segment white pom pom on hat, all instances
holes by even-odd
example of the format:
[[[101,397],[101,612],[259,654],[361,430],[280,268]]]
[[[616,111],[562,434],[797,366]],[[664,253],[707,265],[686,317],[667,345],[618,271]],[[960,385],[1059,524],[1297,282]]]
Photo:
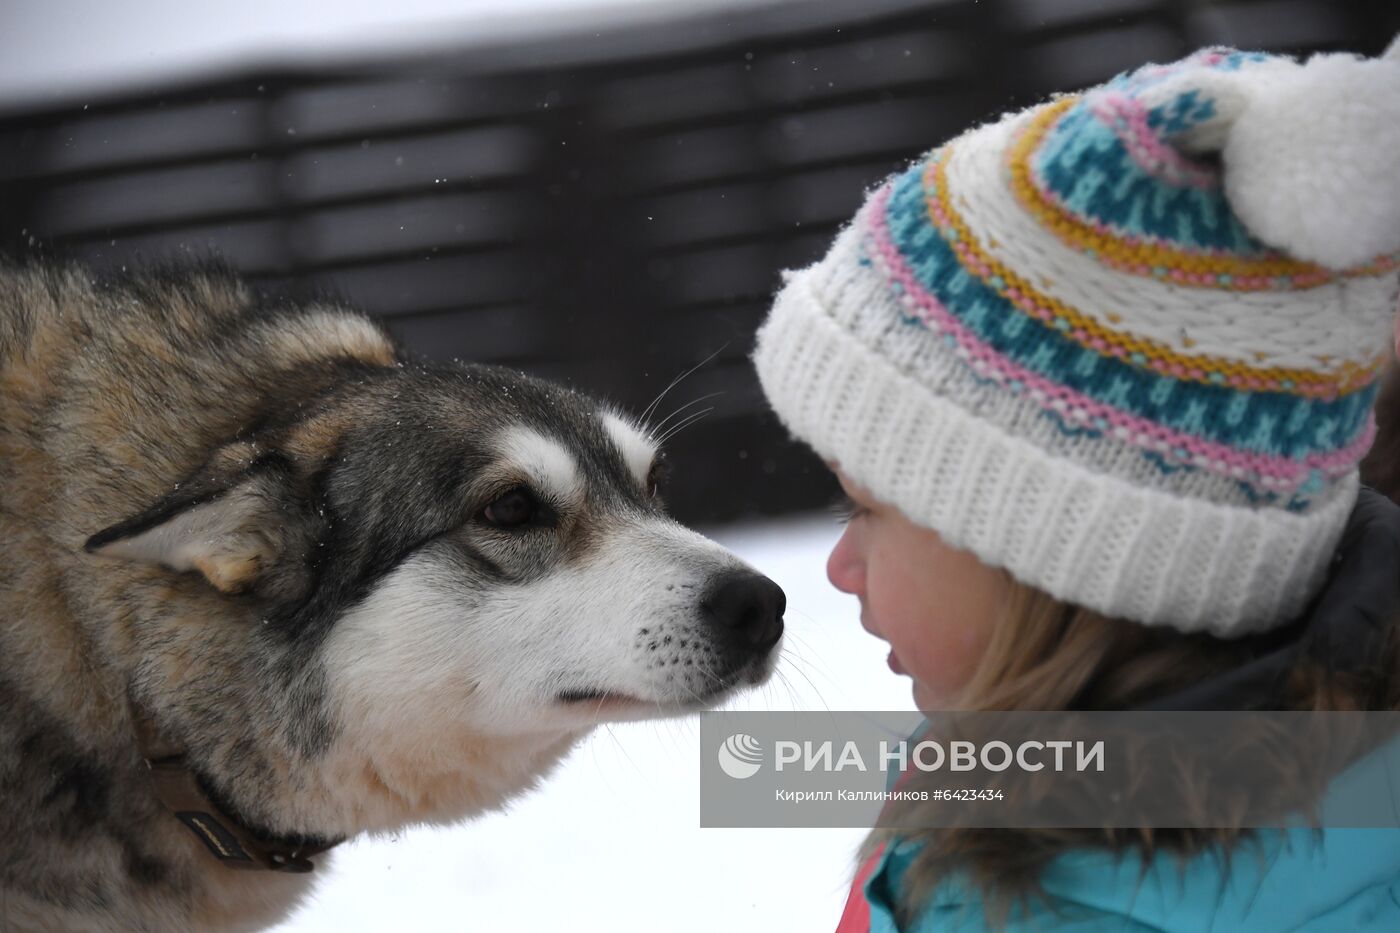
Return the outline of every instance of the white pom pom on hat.
[[[1400,251],[1400,39],[1378,60],[1346,54],[1320,54],[1301,64],[1278,60],[1247,64],[1233,73],[1204,69],[1182,75],[1145,96],[1162,99],[1197,86],[1216,104],[1216,116],[1173,142],[1192,154],[1212,150],[1220,152],[1225,193],[1238,217],[1257,239],[1296,258],[1340,270]]]
[[[1259,239],[1298,258],[1338,269],[1352,266],[1400,249],[1400,61],[1357,59],[1347,55],[1318,55],[1292,72],[1279,73],[1255,94],[1230,130],[1222,154],[1226,195],[1239,217]]]

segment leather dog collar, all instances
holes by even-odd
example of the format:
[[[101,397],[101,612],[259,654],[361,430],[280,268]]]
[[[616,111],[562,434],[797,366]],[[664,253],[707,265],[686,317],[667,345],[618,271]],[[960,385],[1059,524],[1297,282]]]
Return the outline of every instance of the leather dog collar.
[[[198,838],[223,865],[233,869],[307,873],[315,869],[310,857],[323,853],[344,840],[318,841],[263,836],[253,831],[212,801],[187,763],[184,751],[162,739],[153,719],[128,700],[139,752],[149,769],[156,798]]]

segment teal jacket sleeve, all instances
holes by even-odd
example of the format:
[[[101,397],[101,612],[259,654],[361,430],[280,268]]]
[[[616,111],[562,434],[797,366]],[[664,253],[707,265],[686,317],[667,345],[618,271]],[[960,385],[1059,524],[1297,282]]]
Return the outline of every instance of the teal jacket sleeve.
[[[1262,930],[1289,930],[1298,933],[1331,933],[1338,930],[1392,933],[1400,929],[1400,829],[1332,829],[1264,832],[1258,846],[1234,855],[1225,869],[1217,856],[1199,856],[1182,865],[1170,856],[1161,856],[1145,867],[1134,857],[1116,858],[1104,852],[1075,852],[1058,859],[1043,879],[1047,896],[1013,911],[1003,929],[1011,933],[1079,933],[1119,931],[1166,933],[1255,933]],[[980,933],[992,929],[978,895],[948,883],[939,889],[913,923],[901,929],[893,922],[892,894],[914,853],[896,847],[865,886],[871,916],[870,933]]]

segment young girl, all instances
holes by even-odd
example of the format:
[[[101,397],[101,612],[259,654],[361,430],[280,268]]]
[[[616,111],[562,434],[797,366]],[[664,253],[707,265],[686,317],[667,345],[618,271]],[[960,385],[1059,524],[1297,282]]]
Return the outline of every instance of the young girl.
[[[821,262],[789,276],[759,337],[754,360],[768,399],[789,429],[829,461],[851,501],[851,520],[827,563],[833,585],[860,598],[862,625],[891,645],[890,667],[910,677],[921,710],[1400,709],[1400,509],[1357,483],[1357,465],[1375,436],[1372,411],[1400,288],[1400,60],[1327,55],[1306,62],[1210,48],[1172,65],[1148,67],[965,133],[875,191]],[[1109,832],[963,829],[873,835],[840,931],[1021,930],[1400,930],[1400,830]]]

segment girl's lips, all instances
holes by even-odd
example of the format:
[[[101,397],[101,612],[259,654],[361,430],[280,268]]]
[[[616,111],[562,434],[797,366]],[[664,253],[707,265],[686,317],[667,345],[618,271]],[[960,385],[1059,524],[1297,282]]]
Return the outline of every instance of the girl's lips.
[[[907,672],[900,663],[894,651],[891,651],[888,656],[887,663],[893,672],[900,675],[905,675]]]

